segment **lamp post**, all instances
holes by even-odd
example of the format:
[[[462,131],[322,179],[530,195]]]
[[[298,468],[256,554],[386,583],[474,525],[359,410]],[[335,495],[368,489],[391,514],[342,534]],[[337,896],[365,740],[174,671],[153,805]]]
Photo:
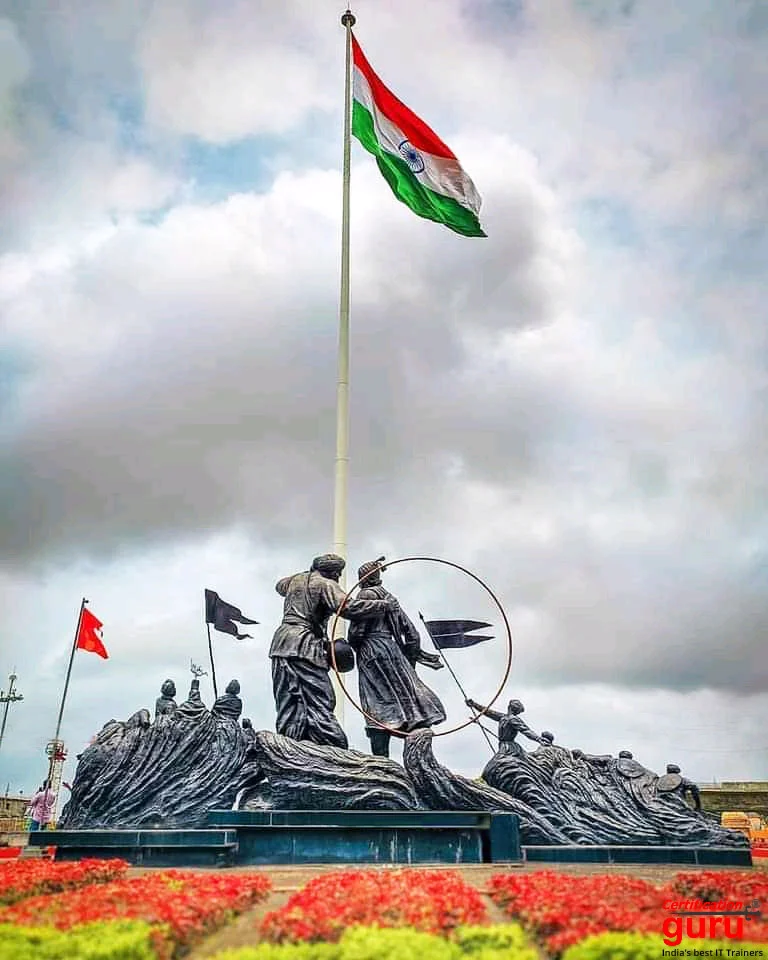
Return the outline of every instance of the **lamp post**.
[[[0,703],[4,704],[2,724],[0,726],[0,746],[1,748],[5,732],[9,708],[10,704],[24,700],[23,695],[15,691],[14,686],[17,676],[13,671],[9,676],[9,689],[7,694],[0,690]]]

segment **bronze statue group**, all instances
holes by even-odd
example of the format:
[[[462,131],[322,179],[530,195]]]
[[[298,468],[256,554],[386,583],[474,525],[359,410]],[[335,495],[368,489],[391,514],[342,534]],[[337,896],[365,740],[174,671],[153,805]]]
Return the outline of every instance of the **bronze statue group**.
[[[485,716],[498,723],[498,747],[478,780],[469,780],[439,765],[432,752],[432,729],[447,718],[439,696],[420,678],[416,668],[441,669],[442,658],[421,648],[419,631],[382,583],[383,557],[359,567],[360,592],[351,600],[339,584],[345,561],[334,553],[316,557],[309,569],[281,579],[275,588],[283,600],[283,616],[269,647],[277,732],[255,731],[250,720],[243,718],[239,682],[233,679],[209,710],[202,701],[198,667],[187,700],[177,706],[175,682],[164,681],[153,720],[144,708],[124,722],[110,720],[80,757],[70,799],[62,814],[61,825],[69,829],[157,825],[176,827],[203,825],[209,811],[219,809],[433,809],[514,811],[519,816],[523,843],[743,845],[742,834],[724,830],[701,811],[697,788],[671,763],[661,778],[637,762],[627,750],[613,756],[592,756],[557,745],[551,732],[535,733],[522,718],[523,703],[513,698],[504,714],[467,699],[476,721]],[[357,663],[359,696],[372,756],[351,749],[335,715],[336,699],[330,675],[334,661],[346,670]],[[329,620],[337,614],[349,621],[347,645],[327,638]],[[403,764],[388,760],[391,736],[404,739]],[[539,744],[529,753],[518,742],[518,734]],[[686,803],[686,794],[692,795],[696,810]]]

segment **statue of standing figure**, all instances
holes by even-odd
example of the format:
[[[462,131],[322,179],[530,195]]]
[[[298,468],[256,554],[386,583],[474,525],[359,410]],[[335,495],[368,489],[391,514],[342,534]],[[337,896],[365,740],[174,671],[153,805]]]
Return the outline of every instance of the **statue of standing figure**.
[[[347,737],[335,717],[336,698],[330,679],[329,641],[326,636],[327,625],[331,615],[341,610],[346,594],[338,583],[345,564],[344,559],[334,554],[325,554],[314,559],[311,569],[282,579],[276,585],[277,592],[285,598],[283,620],[274,635],[269,653],[272,664],[273,690],[277,713],[276,732],[295,740],[311,741],[317,744],[348,748]],[[340,615],[354,623],[372,617],[382,617],[397,607],[387,600],[357,598],[346,603]]]
[[[439,670],[443,665],[438,656],[422,651],[418,629],[401,609],[396,598],[383,587],[381,580],[383,558],[362,565],[357,572],[362,584],[358,598],[365,602],[381,602],[387,604],[385,611],[374,616],[351,624],[347,641],[357,654],[360,703],[366,714],[366,733],[370,741],[372,755],[388,757],[391,733],[386,727],[406,734],[415,730],[431,727],[446,720],[445,709],[437,696],[418,676],[415,669],[417,663]]]

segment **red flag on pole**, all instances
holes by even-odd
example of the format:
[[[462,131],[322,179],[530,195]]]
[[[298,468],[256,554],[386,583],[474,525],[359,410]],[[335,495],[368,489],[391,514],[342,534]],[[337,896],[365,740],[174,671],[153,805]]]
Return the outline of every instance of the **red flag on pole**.
[[[87,608],[83,607],[76,643],[76,649],[82,649],[96,654],[104,659],[108,659],[108,654],[102,642],[101,631],[103,624]]]

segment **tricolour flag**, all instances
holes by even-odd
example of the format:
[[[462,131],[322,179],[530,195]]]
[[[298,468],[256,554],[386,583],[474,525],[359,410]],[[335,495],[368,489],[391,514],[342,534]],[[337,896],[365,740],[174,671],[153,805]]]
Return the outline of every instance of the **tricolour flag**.
[[[102,642],[102,622],[83,605],[76,642],[76,648],[95,653],[104,659],[108,659],[108,654]]]
[[[481,199],[474,185],[453,153],[432,130],[390,91],[373,71],[356,39],[352,37],[354,70],[352,132],[366,150],[375,156],[379,169],[397,197],[418,215],[445,225],[463,236],[486,237],[479,221]]]

